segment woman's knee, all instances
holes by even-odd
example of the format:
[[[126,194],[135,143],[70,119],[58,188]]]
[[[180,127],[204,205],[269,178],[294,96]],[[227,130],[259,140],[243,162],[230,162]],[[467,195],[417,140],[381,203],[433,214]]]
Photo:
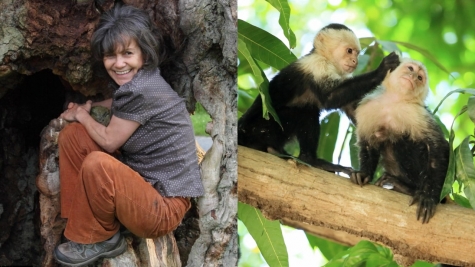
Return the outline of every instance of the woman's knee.
[[[84,127],[79,123],[71,123],[67,125],[60,131],[58,138],[58,144],[63,144],[69,140],[80,131],[83,131]]]
[[[85,158],[82,164],[82,169],[89,170],[94,170],[100,167],[102,168],[106,162],[110,160],[109,157],[111,157],[110,155],[104,152],[98,151],[91,151]]]

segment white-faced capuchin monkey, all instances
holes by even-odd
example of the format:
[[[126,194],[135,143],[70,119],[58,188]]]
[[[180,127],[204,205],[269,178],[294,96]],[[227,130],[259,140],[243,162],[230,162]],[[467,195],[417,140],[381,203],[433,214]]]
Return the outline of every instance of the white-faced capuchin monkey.
[[[356,77],[352,77],[352,73],[358,65],[358,55],[361,49],[359,41],[353,32],[343,24],[329,24],[318,32],[314,40],[314,47],[310,53],[284,68],[269,82],[269,92],[272,104],[280,120],[282,127],[272,118],[267,120],[262,117],[262,101],[260,94],[249,109],[238,121],[238,144],[258,150],[272,153],[287,154],[284,150],[284,145],[295,136],[298,140],[300,147],[299,159],[315,167],[332,172],[343,172],[351,175],[352,168],[342,166],[317,158],[317,152],[320,130],[320,111],[346,107],[362,99],[365,94],[376,88],[386,76],[388,72],[394,70],[399,64],[399,58],[394,52],[385,57],[377,69]]]
[[[413,197],[411,204],[417,203],[417,219],[421,218],[423,223],[427,223],[434,214],[438,203],[448,167],[449,157],[449,145],[433,116],[425,106],[424,101],[428,93],[428,76],[426,68],[419,62],[406,58],[401,60],[401,64],[385,78],[381,85],[376,90],[364,97],[356,109],[357,133],[359,149],[360,171],[353,172],[350,177],[351,181],[362,186],[372,180],[381,155],[384,172],[375,185],[393,185],[393,190],[404,193]]]

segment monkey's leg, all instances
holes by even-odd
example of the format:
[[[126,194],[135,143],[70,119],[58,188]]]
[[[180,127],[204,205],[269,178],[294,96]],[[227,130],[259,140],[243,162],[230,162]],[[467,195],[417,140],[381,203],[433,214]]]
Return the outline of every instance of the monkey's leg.
[[[360,151],[359,153],[360,169],[359,171],[353,171],[350,176],[350,181],[361,186],[368,183],[372,181],[380,156],[379,148],[370,146],[367,140],[361,139],[359,143]]]
[[[337,172],[341,172],[347,174],[349,177],[354,171],[354,169],[350,167],[347,167],[329,162],[323,159],[317,158],[316,157],[311,164],[313,167],[325,170],[326,171],[335,173]]]
[[[251,106],[241,117],[238,121],[238,125],[237,129],[238,133],[238,144],[244,146],[255,149],[261,151],[266,152],[268,144],[267,141],[267,136],[270,130],[270,126],[269,121],[265,120],[262,116],[262,98],[258,95]]]
[[[428,134],[425,140],[415,140],[417,141],[405,140],[395,145],[394,149],[396,157],[395,160],[402,163],[401,167],[404,173],[407,173],[406,180],[402,180],[412,189],[412,200],[409,205],[417,204],[417,210],[416,212],[417,220],[421,219],[423,224],[428,222],[435,213],[436,207],[439,202],[440,193],[444,182],[446,171],[438,173],[434,172],[435,168],[440,165],[437,159],[441,157],[447,157],[448,164],[448,144],[442,134],[440,135],[446,145],[447,149],[443,151],[438,149],[437,145],[433,143],[436,138]]]
[[[444,183],[449,161],[449,145],[438,127],[435,123],[432,124],[433,128],[429,135],[431,138],[426,142],[419,142],[421,146],[425,146],[426,150],[420,149],[420,151],[426,151],[428,155],[427,169],[424,169],[419,177],[419,185],[413,197],[411,204],[418,203],[417,215],[417,219],[421,218],[422,223],[427,223],[435,213],[436,207],[440,201],[440,196]]]
[[[353,170],[351,167],[346,167],[336,164],[334,164],[323,159],[317,158],[317,152],[320,132],[319,115],[319,109],[315,107],[308,107],[306,108],[294,108],[293,113],[286,121],[295,131],[300,147],[299,159],[309,164],[314,167],[335,173],[338,172],[342,172],[350,175]],[[288,109],[286,114],[290,114]],[[294,118],[300,118],[297,120]]]

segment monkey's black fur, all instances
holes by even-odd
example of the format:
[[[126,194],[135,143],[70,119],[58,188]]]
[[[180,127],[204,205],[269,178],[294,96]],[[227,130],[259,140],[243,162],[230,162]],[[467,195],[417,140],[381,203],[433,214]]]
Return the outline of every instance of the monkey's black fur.
[[[262,115],[262,100],[260,94],[255,100],[251,107],[238,121],[238,144],[265,152],[273,151],[282,154],[287,154],[284,150],[284,145],[295,136],[298,140],[300,147],[299,159],[313,166],[332,172],[343,172],[350,174],[352,169],[331,163],[325,160],[317,158],[317,152],[320,130],[320,114],[322,110],[328,110],[342,108],[359,100],[367,93],[380,84],[388,72],[396,68],[399,64],[399,57],[393,52],[385,58],[376,70],[351,78],[331,78],[330,75],[339,77],[328,72],[320,78],[315,78],[314,74],[309,70],[301,67],[298,63],[302,61],[305,57],[309,57],[313,54],[318,53],[315,46],[309,54],[284,68],[269,82],[269,92],[272,104],[280,120],[282,127],[272,118],[265,120]],[[329,29],[353,32],[345,26],[340,24],[331,24],[321,30]],[[359,42],[355,36],[353,41],[358,42],[359,48]]]
[[[422,140],[413,141],[407,135],[403,136],[395,142],[387,141],[375,145],[371,145],[365,140],[359,141],[360,153],[360,171],[365,174],[361,176],[373,177],[381,155],[384,155],[382,161],[383,167],[390,169],[388,166],[397,163],[399,170],[397,176],[391,171],[385,171],[381,177],[375,184],[379,186],[386,184],[393,184],[394,190],[414,197],[410,204],[418,203],[417,215],[417,219],[421,218],[423,223],[427,223],[435,213],[436,206],[440,200],[440,196],[448,166],[449,145],[437,123],[431,117],[429,127],[426,132],[427,136]],[[359,184],[363,184],[364,177],[361,177]]]

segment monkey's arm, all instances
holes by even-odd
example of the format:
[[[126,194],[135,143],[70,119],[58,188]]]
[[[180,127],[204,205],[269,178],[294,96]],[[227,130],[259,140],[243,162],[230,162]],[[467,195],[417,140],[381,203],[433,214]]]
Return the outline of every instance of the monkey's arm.
[[[447,141],[444,137],[438,125],[437,126],[434,120],[431,124],[430,131],[426,142],[429,158],[428,156],[427,170],[421,174],[420,184],[417,187],[411,205],[417,203],[418,207],[417,212],[417,219],[421,218],[423,223],[427,223],[431,217],[435,214],[436,206],[440,201],[440,197],[448,167],[449,159],[449,145]]]
[[[346,80],[331,90],[324,103],[324,107],[327,109],[335,109],[340,108],[353,102],[361,99],[368,93],[382,83],[388,72],[389,71],[393,71],[400,63],[399,57],[394,51],[387,56],[383,60],[380,64],[377,69]]]
[[[359,155],[360,166],[360,170],[352,172],[350,176],[350,180],[354,183],[362,186],[363,185],[371,182],[377,167],[380,155],[380,152],[376,149],[370,146],[366,140],[361,140],[359,143],[360,150]]]

